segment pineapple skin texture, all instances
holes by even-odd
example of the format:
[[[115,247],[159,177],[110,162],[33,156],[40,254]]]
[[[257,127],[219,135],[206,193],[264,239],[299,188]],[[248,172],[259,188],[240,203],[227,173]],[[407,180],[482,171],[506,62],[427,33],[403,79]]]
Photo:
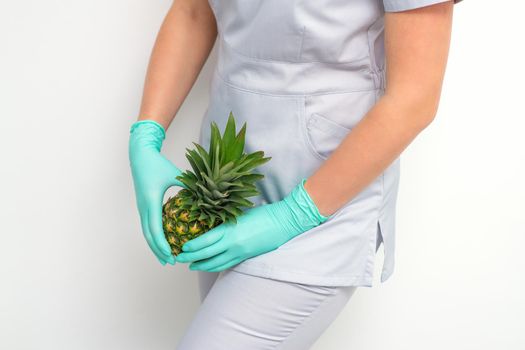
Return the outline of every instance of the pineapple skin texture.
[[[162,215],[162,220],[165,236],[170,246],[172,254],[176,256],[182,252],[182,245],[191,240],[203,234],[219,224],[217,221],[211,227],[203,220],[189,219],[193,217],[199,217],[199,213],[193,213],[188,209],[181,208],[182,204],[181,194],[178,194],[173,197],[170,197],[163,206]]]

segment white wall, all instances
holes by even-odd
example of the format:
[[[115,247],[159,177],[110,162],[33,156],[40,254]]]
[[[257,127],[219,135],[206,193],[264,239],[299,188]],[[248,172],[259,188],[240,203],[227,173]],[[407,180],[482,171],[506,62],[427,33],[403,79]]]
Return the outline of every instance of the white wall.
[[[141,234],[127,158],[128,131],[137,114],[147,61],[158,27],[171,2],[138,0],[88,1],[0,1],[0,223],[2,238],[0,246],[0,349],[173,349],[198,306],[196,276],[183,265],[162,267],[151,253]],[[525,241],[525,115],[522,102],[525,54],[522,46],[523,4],[504,5],[490,0],[467,0],[456,6],[453,40],[440,108],[435,122],[421,134],[402,156],[402,175],[398,204],[397,271],[387,283],[379,285],[377,272],[375,288],[360,288],[337,320],[318,342],[314,349],[477,349],[525,349],[525,283],[523,245]],[[163,148],[166,155],[182,167],[187,167],[183,149],[197,138],[199,124],[207,103],[208,81],[215,56],[215,51],[169,131]]]

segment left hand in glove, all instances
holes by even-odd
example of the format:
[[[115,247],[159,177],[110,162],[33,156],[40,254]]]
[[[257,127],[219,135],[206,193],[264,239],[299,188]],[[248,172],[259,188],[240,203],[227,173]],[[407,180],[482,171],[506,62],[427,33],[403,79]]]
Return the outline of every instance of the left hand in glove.
[[[292,238],[323,223],[329,218],[321,214],[313,201],[304,188],[305,179],[303,179],[283,200],[247,209],[244,213],[237,217],[237,223],[229,222],[223,223],[202,235],[185,243],[182,248],[183,252],[176,257],[176,262],[191,262],[190,269],[217,272],[227,269],[249,258],[274,250]]]

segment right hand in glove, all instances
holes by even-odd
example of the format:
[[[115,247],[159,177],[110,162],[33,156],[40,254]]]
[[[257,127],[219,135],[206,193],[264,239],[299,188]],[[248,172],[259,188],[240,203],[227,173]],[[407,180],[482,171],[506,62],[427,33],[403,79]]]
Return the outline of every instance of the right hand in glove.
[[[169,245],[165,238],[162,223],[162,207],[164,194],[168,188],[175,185],[186,188],[176,177],[183,172],[160,153],[162,143],[165,137],[165,131],[162,125],[152,120],[141,120],[134,123],[130,128],[129,149],[129,160],[132,173],[137,205],[140,217],[143,234],[149,246],[163,266],[168,262],[174,266],[175,260]]]

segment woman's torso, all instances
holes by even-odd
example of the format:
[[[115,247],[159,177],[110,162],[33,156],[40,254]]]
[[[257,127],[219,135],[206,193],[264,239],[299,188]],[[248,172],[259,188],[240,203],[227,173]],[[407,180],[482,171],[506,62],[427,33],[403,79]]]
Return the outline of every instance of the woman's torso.
[[[247,122],[246,152],[262,150],[273,159],[258,169],[265,177],[258,185],[262,195],[251,199],[258,205],[282,199],[303,178],[313,174],[384,93],[384,66],[383,19],[384,11],[380,3],[374,0],[297,0],[293,1],[271,0],[210,0],[218,25],[218,58],[211,84],[210,100],[201,128],[200,143],[207,145],[209,141],[209,123],[214,120],[222,129],[231,110],[239,126]],[[355,197],[336,212],[333,218],[316,228],[296,237],[276,250],[248,260],[234,267],[236,271],[304,283],[331,285],[371,285],[374,256],[380,241],[385,240],[385,259],[382,280],[386,280],[393,270],[394,225],[395,203],[399,174],[399,158],[391,166]]]

